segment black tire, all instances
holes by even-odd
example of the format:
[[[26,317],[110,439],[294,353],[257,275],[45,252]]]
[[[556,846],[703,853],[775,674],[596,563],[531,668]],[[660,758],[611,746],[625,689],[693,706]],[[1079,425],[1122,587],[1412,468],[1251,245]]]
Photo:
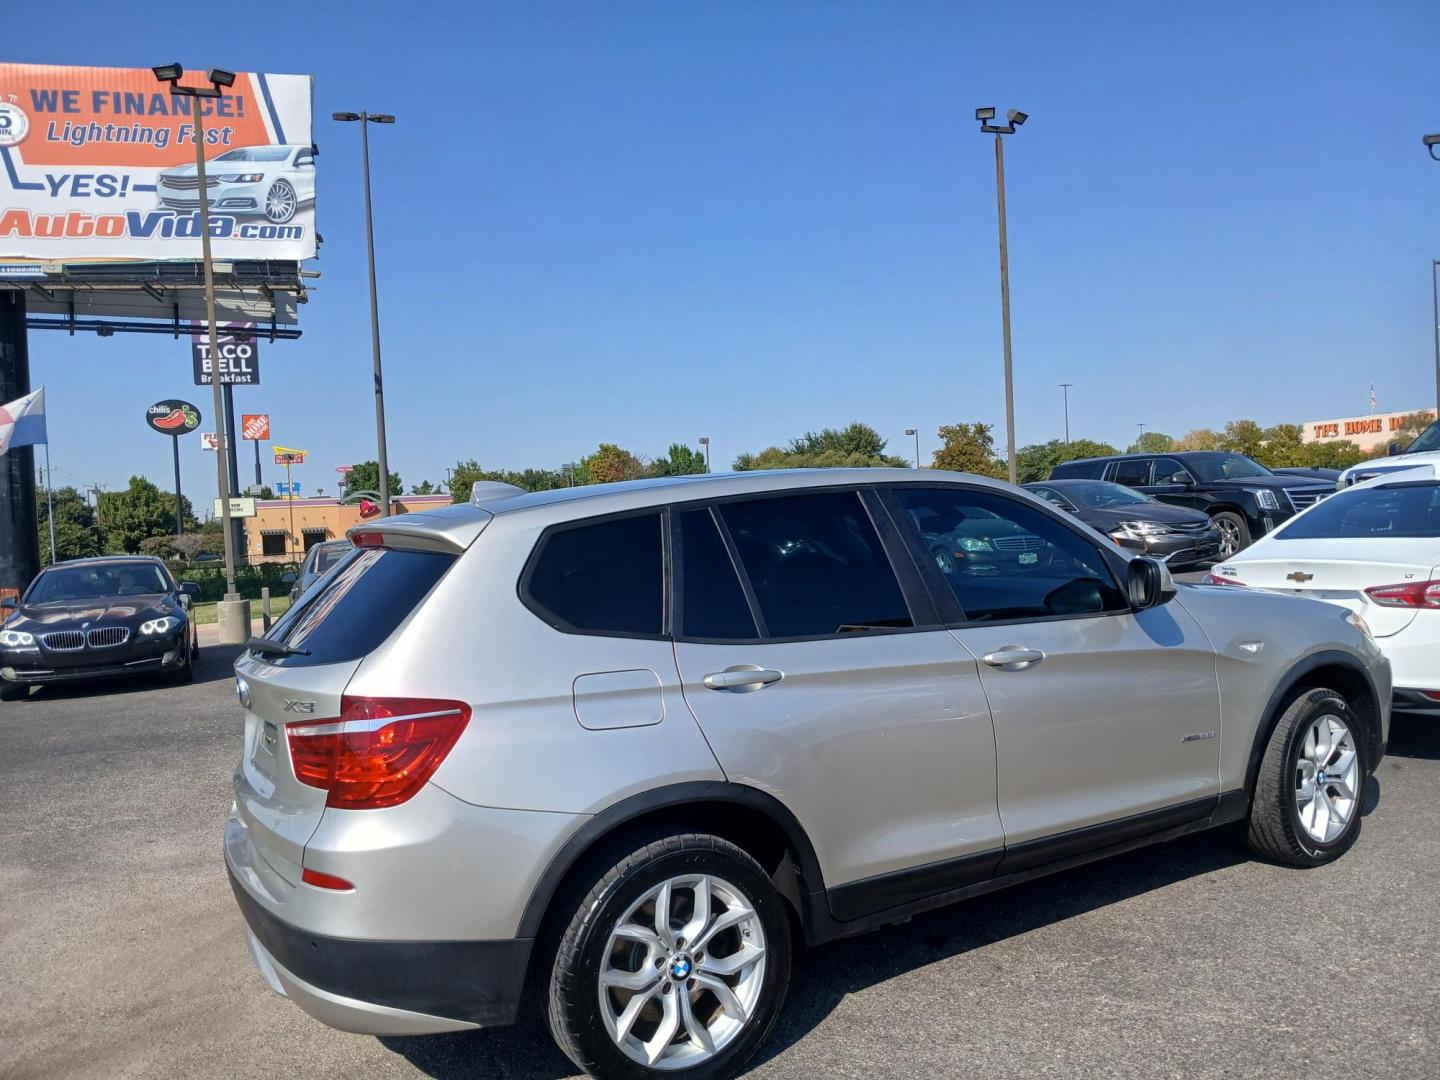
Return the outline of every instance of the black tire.
[[[1345,699],[1333,690],[1318,688],[1300,693],[1282,714],[1268,742],[1258,773],[1247,829],[1247,845],[1258,855],[1284,865],[1306,868],[1320,866],[1336,860],[1354,844],[1361,830],[1364,786],[1369,774],[1363,725]],[[1329,842],[1320,842],[1303,827],[1295,794],[1302,747],[1311,723],[1328,713],[1342,720],[1351,733],[1357,761],[1357,787],[1350,816],[1342,831]]]
[[[1252,540],[1248,524],[1243,516],[1229,511],[1221,511],[1212,515],[1212,520],[1221,534],[1221,548],[1217,558],[1224,559],[1249,546]],[[1234,544],[1233,549],[1226,551],[1227,544]]]
[[[30,696],[31,686],[22,683],[18,684],[0,679],[0,702],[12,702],[26,699]]]
[[[706,834],[668,835],[629,852],[607,869],[581,899],[573,892],[566,910],[574,912],[557,947],[549,980],[548,1013],[551,1032],[561,1050],[580,1068],[601,1080],[679,1077],[689,1080],[721,1080],[736,1074],[770,1032],[781,1009],[788,986],[792,950],[789,917],[767,874],[747,853],[728,841]],[[599,977],[609,937],[616,924],[639,898],[666,880],[693,874],[708,874],[734,885],[749,902],[765,935],[765,967],[751,1011],[738,1032],[711,1057],[691,1067],[656,1069],[628,1057],[611,1037],[602,1018]]]
[[[170,678],[174,683],[183,684],[193,682],[195,671],[195,656],[191,646],[188,642],[185,651],[185,660],[183,666],[171,673]]]

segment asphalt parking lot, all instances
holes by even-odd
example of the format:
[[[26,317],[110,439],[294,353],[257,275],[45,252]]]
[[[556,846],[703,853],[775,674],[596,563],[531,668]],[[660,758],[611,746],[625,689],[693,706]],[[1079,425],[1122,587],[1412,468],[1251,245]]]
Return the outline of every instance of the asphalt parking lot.
[[[1368,795],[1364,830],[1355,851],[1335,865],[1304,873],[1251,861],[1224,835],[1192,837],[1001,893],[813,953],[800,964],[784,1017],[750,1074],[756,1077],[1237,1077],[1241,1076],[1434,1077],[1440,1066],[1440,725],[1401,720]],[[209,647],[191,686],[126,685],[45,693],[24,703],[0,705],[0,1014],[0,1077],[411,1077],[559,1079],[574,1074],[539,1026],[425,1039],[378,1039],[332,1032],[269,991],[251,966],[222,865],[220,840],[240,728],[228,671],[235,652]]]

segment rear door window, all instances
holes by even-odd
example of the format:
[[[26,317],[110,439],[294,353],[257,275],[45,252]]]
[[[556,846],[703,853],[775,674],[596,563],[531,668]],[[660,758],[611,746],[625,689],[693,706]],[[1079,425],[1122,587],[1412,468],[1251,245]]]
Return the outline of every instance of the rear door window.
[[[1117,462],[1115,472],[1112,478],[1113,482],[1126,486],[1135,487],[1143,486],[1149,484],[1150,468],[1150,462],[1148,458],[1138,460],[1128,460]]]
[[[1193,482],[1193,478],[1188,470],[1177,460],[1173,458],[1159,458],[1155,460],[1153,483],[1157,485],[1175,485]]]
[[[522,579],[522,594],[532,609],[554,627],[572,632],[628,636],[659,636],[663,633],[664,565],[661,515],[657,512],[558,527],[545,534]]]
[[[678,576],[680,581],[681,633],[683,637],[695,639],[747,640],[758,637],[757,627],[739,577],[710,510],[700,509],[681,512]]]
[[[281,657],[265,655],[266,662],[286,667],[300,667],[359,660],[380,645],[416,607],[457,558],[452,554],[378,548],[354,548],[323,587],[317,587],[279,620],[267,638],[308,652]]]
[[[768,498],[727,503],[718,508],[731,536],[757,601],[765,635],[772,638],[811,637],[909,627],[915,625],[900,585],[875,528],[857,492],[851,491]]]

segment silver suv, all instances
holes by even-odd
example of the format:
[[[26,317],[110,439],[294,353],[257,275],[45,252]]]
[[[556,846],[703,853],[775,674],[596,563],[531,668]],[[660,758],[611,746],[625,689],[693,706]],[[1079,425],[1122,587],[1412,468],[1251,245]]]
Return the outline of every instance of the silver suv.
[[[254,958],[269,985],[330,1026],[374,1035],[437,1032],[511,1023],[522,1008],[546,1009],[558,1045],[582,1068],[600,1077],[729,1077],[757,1049],[781,1010],[797,945],[822,943],[1099,857],[1234,822],[1263,857],[1305,868],[1337,859],[1359,835],[1363,787],[1387,745],[1390,671],[1358,617],[1327,604],[1247,590],[1173,585],[1161,563],[1128,557],[1097,533],[1017,488],[963,475],[895,470],[823,470],[676,478],[527,494],[503,485],[478,485],[471,503],[357,526],[352,551],[235,665],[246,731],[224,851]]]

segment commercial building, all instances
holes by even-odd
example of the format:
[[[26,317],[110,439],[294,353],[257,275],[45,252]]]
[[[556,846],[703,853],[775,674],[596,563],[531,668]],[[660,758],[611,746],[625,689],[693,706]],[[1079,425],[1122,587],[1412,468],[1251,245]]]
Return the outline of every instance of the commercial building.
[[[246,552],[249,562],[296,562],[315,544],[328,540],[343,538],[348,529],[367,520],[376,520],[373,503],[344,503],[332,498],[289,499],[256,500],[256,516],[245,520]],[[450,495],[426,495],[392,496],[392,513],[398,514],[423,510],[452,504]]]
[[[1399,435],[1399,429],[1404,419],[1418,412],[1426,414],[1433,420],[1435,412],[1432,408],[1397,412],[1376,413],[1330,420],[1305,421],[1303,425],[1302,442],[1319,443],[1343,441],[1353,442],[1363,450],[1381,450],[1392,441],[1408,441],[1409,436]]]

